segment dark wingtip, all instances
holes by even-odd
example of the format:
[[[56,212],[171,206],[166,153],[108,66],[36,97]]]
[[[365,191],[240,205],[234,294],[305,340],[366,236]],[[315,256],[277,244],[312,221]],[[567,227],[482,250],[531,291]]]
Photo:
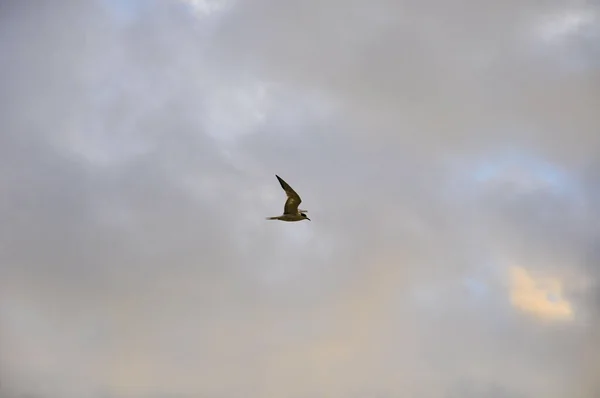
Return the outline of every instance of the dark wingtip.
[[[281,187],[285,190],[286,188],[284,184],[285,184],[284,180],[280,177],[277,174],[276,176],[277,178],[280,183]]]

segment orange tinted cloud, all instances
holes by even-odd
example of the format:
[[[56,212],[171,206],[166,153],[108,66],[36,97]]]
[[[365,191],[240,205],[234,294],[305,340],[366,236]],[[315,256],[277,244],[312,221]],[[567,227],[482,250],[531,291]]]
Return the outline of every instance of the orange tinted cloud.
[[[562,296],[562,282],[556,278],[535,278],[529,274],[527,270],[521,267],[514,266],[510,268],[510,297],[511,303],[515,308],[538,317],[553,320],[570,320],[573,316],[573,310],[570,303]]]

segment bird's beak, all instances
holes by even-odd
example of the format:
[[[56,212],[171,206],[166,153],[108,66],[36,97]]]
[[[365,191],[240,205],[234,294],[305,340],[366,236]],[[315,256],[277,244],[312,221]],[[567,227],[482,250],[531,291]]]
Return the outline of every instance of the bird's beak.
[[[306,217],[307,220],[311,221],[310,218]]]

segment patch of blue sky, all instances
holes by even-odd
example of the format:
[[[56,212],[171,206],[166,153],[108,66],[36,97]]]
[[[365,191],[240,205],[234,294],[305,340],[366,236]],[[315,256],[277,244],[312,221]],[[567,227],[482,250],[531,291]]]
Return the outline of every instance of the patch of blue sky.
[[[516,185],[518,189],[526,190],[531,189],[541,189],[549,193],[569,199],[576,199],[579,195],[579,185],[577,179],[567,170],[559,164],[554,163],[534,152],[518,148],[503,149],[477,157],[468,164],[468,170],[462,170],[465,174],[464,178],[466,183],[477,192],[484,190],[491,184],[509,182]]]
[[[504,178],[513,177],[513,172],[534,180],[538,183],[550,188],[556,192],[565,193],[574,188],[573,184],[567,172],[563,170],[560,166],[555,165],[535,154],[522,150],[513,149],[499,152],[485,159],[480,160],[476,166],[473,173],[473,179],[475,182],[482,183]]]
[[[140,8],[144,6],[145,1],[141,0],[102,0],[102,2],[106,7],[109,12],[120,22],[127,23],[134,21],[138,17]]]
[[[486,296],[489,292],[489,288],[486,282],[481,279],[474,276],[467,276],[462,279],[462,283],[471,297],[480,299]]]
[[[447,182],[442,193],[448,201],[466,204],[470,199],[475,200],[495,185],[508,183],[517,190],[523,193],[542,190],[548,194],[570,201],[574,204],[579,203],[581,199],[580,185],[576,177],[561,165],[554,163],[535,152],[525,148],[511,147],[504,147],[497,150],[482,152],[475,156],[470,156],[460,160],[452,167],[448,169]]]

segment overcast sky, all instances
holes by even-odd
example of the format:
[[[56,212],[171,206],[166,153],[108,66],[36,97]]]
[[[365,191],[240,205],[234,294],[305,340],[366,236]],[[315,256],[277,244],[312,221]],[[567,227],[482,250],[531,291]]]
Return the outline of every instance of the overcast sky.
[[[596,398],[600,396],[600,6],[596,1],[488,0],[196,0],[64,0],[37,2],[12,0],[0,3],[0,392],[1,398]],[[287,223],[264,219],[282,213],[285,196],[274,175],[278,174],[300,193],[312,222]]]

